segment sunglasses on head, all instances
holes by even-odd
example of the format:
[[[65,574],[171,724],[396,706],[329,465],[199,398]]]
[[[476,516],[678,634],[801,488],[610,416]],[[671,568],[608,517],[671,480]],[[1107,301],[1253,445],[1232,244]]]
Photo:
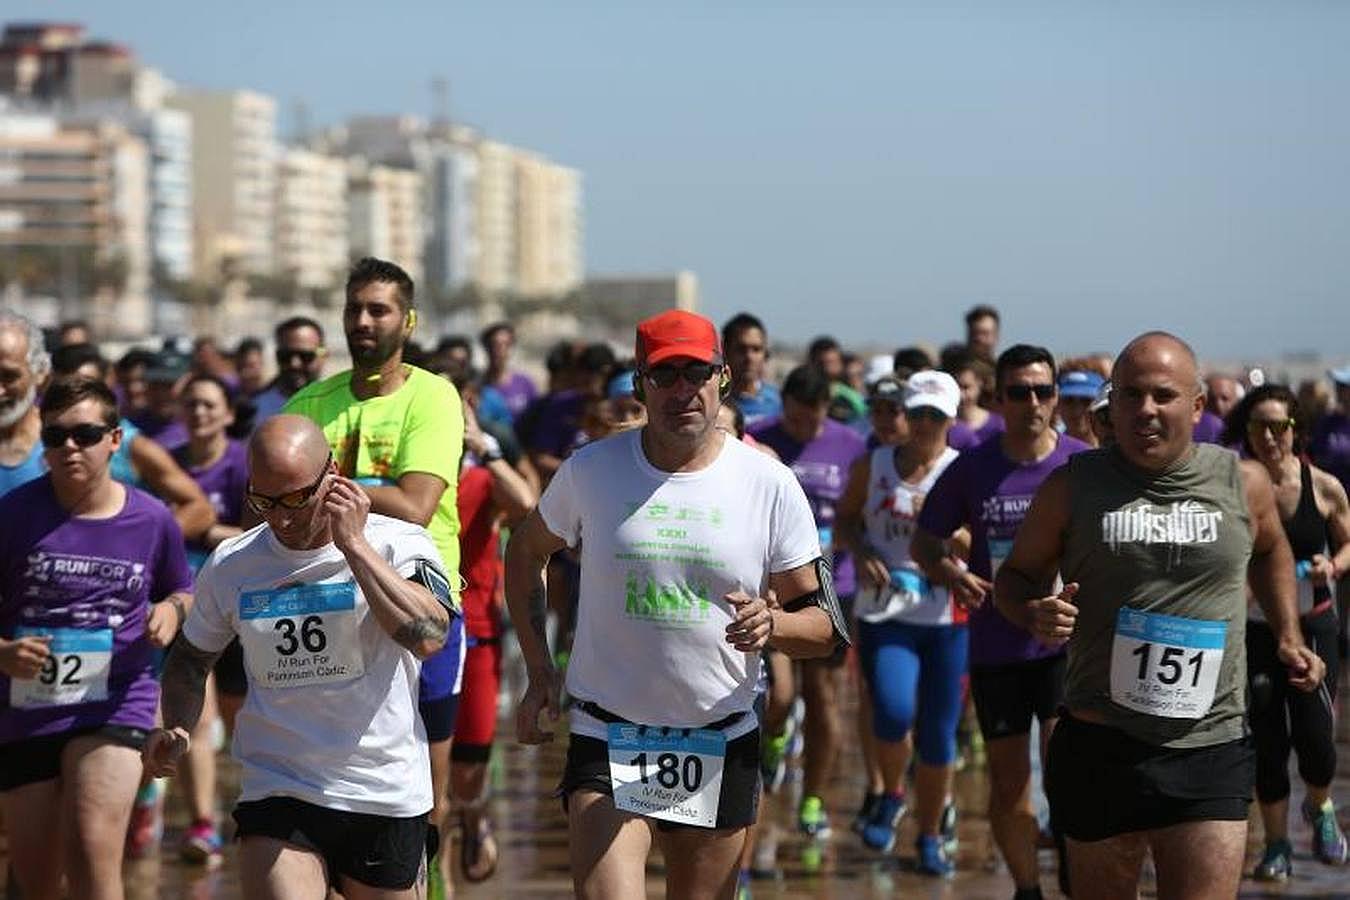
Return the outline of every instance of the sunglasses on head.
[[[1247,429],[1250,435],[1257,436],[1268,430],[1272,436],[1277,438],[1282,436],[1296,424],[1294,419],[1289,418],[1284,420],[1267,420],[1253,419],[1248,422]]]
[[[942,411],[934,407],[928,406],[920,406],[905,409],[905,414],[908,419],[915,420],[927,420],[938,423],[945,422],[948,418]]]
[[[308,486],[279,495],[268,495],[253,491],[251,483],[246,490],[246,498],[250,505],[260,514],[264,514],[279,506],[285,509],[292,510],[300,509],[307,505],[321,486],[332,462],[331,451],[328,458],[316,479]]]
[[[665,365],[659,365],[646,371],[645,376],[653,385],[659,388],[668,388],[674,385],[677,379],[682,379],[688,384],[695,386],[700,386],[708,381],[721,367],[708,363],[691,363],[680,367]]]
[[[280,364],[288,363],[292,358],[298,358],[302,364],[308,365],[313,363],[317,359],[319,355],[318,351],[312,350],[290,349],[278,349],[275,354],[277,362]]]
[[[55,449],[65,446],[72,439],[78,448],[88,448],[100,442],[105,435],[118,427],[104,424],[82,423],[72,426],[47,425],[41,428],[40,441],[46,449]]]
[[[1034,395],[1038,401],[1047,401],[1053,398],[1056,392],[1056,387],[1052,384],[1039,384],[1031,385],[1020,384],[1004,386],[1003,392],[1008,399],[1017,402],[1026,402]]]

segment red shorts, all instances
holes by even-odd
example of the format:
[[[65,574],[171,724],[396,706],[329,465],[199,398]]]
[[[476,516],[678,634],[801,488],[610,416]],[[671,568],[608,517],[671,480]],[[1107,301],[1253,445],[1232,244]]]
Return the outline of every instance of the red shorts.
[[[462,686],[452,749],[452,759],[466,763],[487,762],[495,736],[497,721],[502,651],[500,638],[478,638],[470,637],[464,664]]]

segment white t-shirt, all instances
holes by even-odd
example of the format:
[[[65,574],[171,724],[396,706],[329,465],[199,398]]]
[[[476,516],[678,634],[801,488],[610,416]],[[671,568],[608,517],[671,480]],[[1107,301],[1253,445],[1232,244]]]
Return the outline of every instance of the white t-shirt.
[[[726,439],[716,461],[697,472],[671,473],[653,468],[641,448],[640,428],[591,443],[563,463],[539,502],[539,512],[548,529],[572,547],[581,546],[581,582],[577,624],[567,675],[567,692],[635,723],[673,727],[700,727],[734,713],[752,710],[760,667],[760,654],[739,652],[727,643],[725,630],[735,612],[723,596],[739,589],[753,596],[766,592],[769,575],[805,565],[821,555],[818,533],[806,497],[790,469],[736,439]],[[590,717],[573,719],[573,731],[603,738]]]
[[[941,474],[958,456],[957,450],[946,448],[923,479],[914,483],[904,481],[895,467],[895,447],[883,446],[874,449],[869,460],[869,483],[863,518],[867,540],[891,572],[890,584],[879,589],[861,580],[855,603],[857,617],[865,622],[901,621],[915,625],[948,625],[954,622],[955,607],[946,588],[929,582],[911,556],[911,542],[924,499]]]
[[[375,619],[342,554],[331,543],[314,551],[288,550],[264,524],[221,544],[197,576],[195,602],[182,630],[187,640],[203,651],[221,652],[236,635],[240,636],[249,683],[248,697],[237,718],[232,751],[242,764],[242,802],[283,795],[336,810],[396,817],[420,816],[432,807],[428,744],[418,709],[419,659],[389,636]],[[437,549],[423,527],[372,513],[365,528],[366,539],[399,574],[410,578],[419,559],[440,567]]]

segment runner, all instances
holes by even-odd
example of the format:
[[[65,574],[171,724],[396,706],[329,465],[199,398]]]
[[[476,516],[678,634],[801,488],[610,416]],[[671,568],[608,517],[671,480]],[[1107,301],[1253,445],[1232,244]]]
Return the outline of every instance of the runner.
[[[567,681],[573,709],[568,757],[560,791],[567,810],[573,878],[577,896],[592,898],[643,896],[647,855],[654,839],[661,844],[666,864],[667,897],[728,897],[736,887],[738,859],[758,803],[758,732],[753,711],[760,668],[759,651],[769,645],[797,656],[829,654],[846,633],[806,499],[789,470],[714,427],[720,395],[730,387],[713,323],[691,313],[671,310],[642,322],[637,331],[638,382],[649,423],[584,447],[564,463],[535,510],[513,536],[507,554],[507,600],[531,679],[517,712],[517,738],[528,744],[552,739],[539,716],[557,720],[560,690],[544,631],[546,600],[540,573],[549,555],[565,546],[581,546],[581,606]]]
[[[0,309],[0,497],[25,483],[41,476],[45,470],[42,447],[39,438],[41,418],[37,402],[38,391],[50,371],[50,358],[44,349],[42,331],[28,319],[7,309]]]
[[[278,370],[277,375],[265,389],[252,398],[255,406],[254,425],[258,424],[281,411],[289,398],[302,389],[320,379],[327,354],[323,330],[317,321],[298,315],[283,321],[274,328],[275,358]]]
[[[1259,606],[1249,606],[1247,641],[1250,719],[1256,745],[1256,789],[1265,835],[1264,854],[1254,873],[1257,880],[1285,880],[1292,872],[1292,848],[1288,839],[1289,757],[1291,747],[1296,753],[1306,790],[1301,812],[1313,830],[1313,855],[1327,864],[1340,865],[1347,860],[1347,844],[1336,817],[1329,789],[1336,770],[1334,707],[1338,679],[1337,626],[1334,596],[1337,574],[1350,569],[1350,509],[1343,486],[1329,474],[1301,460],[1304,430],[1296,396],[1284,385],[1267,384],[1250,391],[1231,412],[1222,443],[1241,445],[1247,456],[1261,463],[1272,481],[1279,516],[1296,561],[1299,624],[1305,641],[1323,660],[1327,672],[1322,688],[1312,694],[1287,690],[1274,635]],[[1340,548],[1332,555],[1328,544]]]
[[[61,896],[63,876],[75,898],[122,897],[122,848],[141,771],[139,751],[154,721],[159,692],[152,666],[152,650],[172,641],[192,600],[182,536],[166,507],[150,496],[112,480],[107,465],[121,438],[115,396],[102,382],[69,379],[55,381],[43,398],[41,435],[48,472],[0,498],[0,763],[0,796],[8,829],[8,855],[21,896],[37,900]]]
[[[370,512],[371,501],[357,484],[339,474],[325,436],[312,422],[298,416],[277,415],[260,426],[249,445],[249,502],[266,523],[222,544],[197,576],[197,603],[169,655],[164,672],[163,727],[152,731],[143,754],[149,772],[172,775],[186,751],[203,702],[207,673],[224,648],[237,637],[243,646],[250,687],[235,735],[234,751],[243,768],[241,798],[234,812],[240,847],[241,889],[244,897],[324,897],[331,888],[348,897],[422,898],[432,793],[426,733],[416,712],[418,663],[438,653],[457,614],[437,548],[423,527]]]
[[[850,465],[865,453],[865,441],[856,431],[827,417],[832,388],[822,370],[813,366],[801,366],[790,372],[783,384],[783,414],[748,430],[757,441],[773,449],[798,479],[810,503],[817,526],[821,550],[832,553],[834,585],[847,616],[851,617],[852,598],[857,586],[852,559],[846,550],[835,547],[833,535],[837,504],[842,495]],[[802,661],[801,693],[805,704],[803,787],[798,813],[798,830],[811,837],[826,838],[831,830],[823,799],[843,745],[843,727],[839,712],[844,683],[846,648],[842,648],[827,658]]]
[[[466,638],[463,684],[451,751],[452,794],[459,811],[461,834],[460,871],[467,882],[483,882],[495,872],[499,853],[487,807],[487,773],[496,731],[502,655],[502,564],[499,549],[499,524],[515,526],[536,503],[534,490],[504,458],[498,442],[479,428],[472,408],[465,404],[464,463],[456,492],[460,524],[461,570],[466,586],[462,597]]]
[[[340,474],[357,482],[375,512],[426,527],[440,552],[443,570],[459,575],[459,550],[456,488],[463,443],[463,412],[458,394],[448,381],[403,362],[403,346],[415,327],[414,285],[405,271],[393,263],[367,257],[356,264],[348,275],[343,321],[353,368],[311,385],[290,397],[285,412],[303,415],[320,425],[329,443]],[[462,619],[456,616],[443,650],[421,668],[419,704],[431,750],[435,805],[431,824],[442,833],[448,811],[451,745],[461,683],[464,648]],[[432,865],[432,890],[439,890],[442,872],[437,858]]]
[[[1327,372],[1335,387],[1335,409],[1318,422],[1309,441],[1309,453],[1314,463],[1337,478],[1345,489],[1350,493],[1350,364]],[[1339,577],[1337,596],[1339,630],[1338,637],[1338,652],[1343,660],[1350,654],[1350,644],[1347,640],[1347,623],[1350,619],[1350,571]]]
[[[1068,839],[1073,882],[1103,900],[1136,896],[1143,856],[1151,850],[1162,898],[1232,898],[1239,889],[1253,774],[1253,752],[1245,721],[1244,587],[1249,581],[1278,640],[1278,655],[1294,687],[1311,692],[1320,682],[1325,667],[1298,634],[1293,563],[1268,478],[1260,465],[1212,445],[1192,443],[1192,430],[1204,403],[1193,352],[1175,336],[1152,331],[1128,343],[1115,364],[1110,407],[1117,445],[1073,458],[1041,487],[994,589],[1000,611],[1050,645],[1067,641],[1066,712],[1052,738],[1046,779],[1053,819]],[[1069,583],[1056,588],[1057,570]]]
[[[942,847],[941,821],[951,788],[967,652],[966,614],[943,588],[933,586],[910,557],[910,541],[925,498],[940,475],[959,455],[947,445],[947,432],[958,411],[960,389],[950,374],[927,370],[910,375],[904,393],[904,409],[910,425],[910,440],[902,447],[880,446],[854,463],[839,508],[838,537],[854,552],[860,583],[857,605],[860,656],[867,684],[883,792],[861,834],[865,845],[885,853],[893,848],[897,823],[905,810],[904,781],[914,743],[908,739],[912,728],[916,734],[919,763],[916,769],[916,796],[918,872],[938,876],[950,875],[955,868]]]
[[[1058,416],[1063,425],[1064,433],[1081,441],[1091,447],[1097,446],[1097,440],[1090,419],[1090,408],[1107,379],[1096,372],[1083,369],[1061,371],[1058,384],[1060,398],[1057,410]]]
[[[989,305],[980,304],[970,309],[965,315],[966,335],[966,347],[976,357],[992,364],[997,356],[1001,325],[1001,321],[997,309]]]
[[[991,600],[991,583],[1020,529],[1032,496],[1046,477],[1073,454],[1087,446],[1051,426],[1057,399],[1055,361],[1047,349],[1016,344],[1000,356],[995,369],[996,395],[1006,427],[999,436],[965,452],[942,474],[925,500],[910,551],[932,581],[950,590],[958,602],[972,609],[969,621],[970,686],[989,763],[991,826],[1016,887],[1018,900],[1040,897],[1037,846],[1040,832],[1032,801],[1030,733],[1033,718],[1039,721],[1042,759],[1062,696],[1064,658],[1062,649],[1048,647],[1000,614]],[[972,534],[969,570],[950,557],[945,543],[963,527]]]
[[[954,449],[962,450],[983,442],[1003,428],[1003,421],[1000,415],[981,406],[981,399],[986,391],[986,382],[993,381],[993,369],[991,365],[963,348],[958,347],[959,353],[952,353],[944,368],[957,382],[961,390],[961,400],[957,417],[948,432],[948,442]]]
[[[480,343],[489,360],[483,379],[484,393],[496,392],[504,402],[511,418],[518,416],[538,397],[538,390],[532,379],[523,373],[510,370],[510,358],[515,346],[516,339],[514,327],[508,322],[497,322],[484,329],[480,336]]]
[[[770,355],[766,330],[761,320],[749,313],[743,312],[734,316],[723,325],[721,336],[732,381],[730,398],[744,415],[747,427],[782,414],[782,399],[778,388],[767,380],[767,365]]]

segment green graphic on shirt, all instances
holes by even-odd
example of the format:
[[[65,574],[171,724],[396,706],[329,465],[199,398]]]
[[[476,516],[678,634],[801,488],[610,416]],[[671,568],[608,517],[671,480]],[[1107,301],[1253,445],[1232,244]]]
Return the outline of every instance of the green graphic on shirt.
[[[707,620],[711,612],[707,584],[671,584],[659,585],[648,575],[640,588],[638,574],[630,572],[626,580],[625,613],[630,617],[652,621],[666,626],[687,627],[696,625]]]

